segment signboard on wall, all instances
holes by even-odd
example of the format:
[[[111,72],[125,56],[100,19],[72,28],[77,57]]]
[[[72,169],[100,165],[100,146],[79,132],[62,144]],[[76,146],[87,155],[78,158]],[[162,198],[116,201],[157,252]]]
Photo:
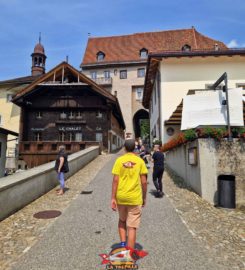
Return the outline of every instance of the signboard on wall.
[[[58,128],[60,132],[61,131],[80,131],[83,129],[79,126],[63,126]]]
[[[226,99],[225,91],[219,90],[208,90],[206,91],[204,90],[199,92],[194,95],[188,95],[184,98],[183,105],[182,119],[181,126],[181,130],[184,130],[198,127],[199,126],[227,126],[227,110],[226,105],[222,105]],[[231,126],[243,126],[243,105],[242,88],[238,88],[234,89],[228,89],[229,99],[230,121]]]
[[[188,149],[188,164],[191,165],[197,165],[197,147],[192,147]]]

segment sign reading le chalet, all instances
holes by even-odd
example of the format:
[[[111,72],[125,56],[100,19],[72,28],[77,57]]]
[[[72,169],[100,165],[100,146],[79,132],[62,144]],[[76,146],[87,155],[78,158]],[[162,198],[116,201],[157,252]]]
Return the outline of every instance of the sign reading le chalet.
[[[79,126],[72,126],[74,127],[70,126],[62,126],[64,127],[59,127],[59,131],[81,131],[81,127]]]

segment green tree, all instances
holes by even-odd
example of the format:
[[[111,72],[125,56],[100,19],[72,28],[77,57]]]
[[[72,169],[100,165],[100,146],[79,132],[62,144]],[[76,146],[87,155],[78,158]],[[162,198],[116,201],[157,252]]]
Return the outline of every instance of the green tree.
[[[141,118],[140,123],[141,137],[144,138],[148,137],[150,134],[150,123],[149,119],[142,119]]]

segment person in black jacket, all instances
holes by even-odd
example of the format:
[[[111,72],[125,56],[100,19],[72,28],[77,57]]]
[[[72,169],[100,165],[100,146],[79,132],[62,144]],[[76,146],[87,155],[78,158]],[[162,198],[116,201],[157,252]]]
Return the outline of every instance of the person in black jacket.
[[[68,164],[67,155],[65,152],[65,146],[63,145],[61,146],[59,146],[59,152],[57,156],[57,158],[55,164],[55,169],[58,174],[58,179],[60,183],[60,188],[61,189],[57,190],[57,195],[62,195],[64,194],[65,184],[65,176],[64,174],[69,171]]]
[[[153,182],[156,188],[157,192],[157,197],[163,197],[164,194],[162,190],[162,178],[164,170],[164,155],[160,150],[160,149],[159,145],[155,145],[154,148],[154,152],[152,156],[152,159],[154,163],[153,172]]]

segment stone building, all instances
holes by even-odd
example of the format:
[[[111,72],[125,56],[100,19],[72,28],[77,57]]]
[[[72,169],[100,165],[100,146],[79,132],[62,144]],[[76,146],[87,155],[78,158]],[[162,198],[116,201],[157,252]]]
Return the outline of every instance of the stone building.
[[[19,146],[19,157],[24,160],[29,168],[54,160],[56,157],[59,145],[65,145],[67,153],[73,153],[95,144],[100,144],[102,148],[112,151],[122,147],[124,139],[124,132],[125,126],[120,107],[117,98],[91,80],[67,63],[63,62],[20,91],[13,97],[12,102],[21,108]]]
[[[142,33],[138,33],[129,35],[105,37],[89,37],[86,50],[81,64],[82,72],[98,83],[104,86],[109,92],[118,97],[122,110],[126,125],[126,134],[131,135],[140,136],[139,125],[141,119],[149,118],[148,107],[144,108],[142,105],[143,90],[145,79],[145,75],[147,64],[147,58],[149,53],[159,51],[177,51],[200,50],[213,49],[215,46],[222,49],[227,48],[223,43],[202,35],[193,28],[187,29],[165,31]],[[174,101],[172,106],[176,106]]]

